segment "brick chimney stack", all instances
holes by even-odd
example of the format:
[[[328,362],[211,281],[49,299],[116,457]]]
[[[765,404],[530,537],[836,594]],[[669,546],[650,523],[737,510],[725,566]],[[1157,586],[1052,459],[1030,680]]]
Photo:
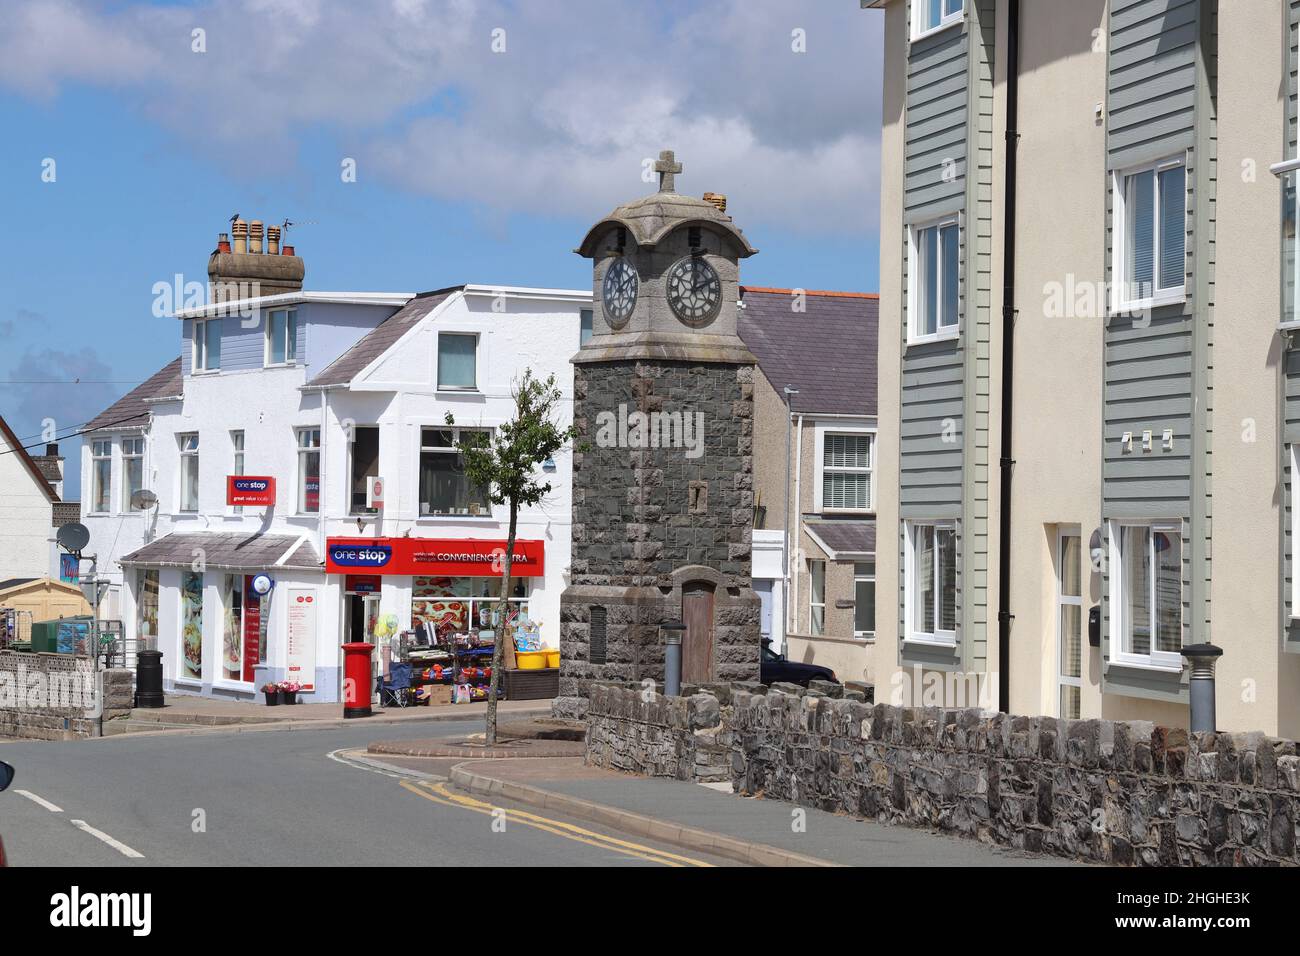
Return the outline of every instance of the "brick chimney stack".
[[[255,297],[301,291],[305,274],[305,265],[291,245],[281,246],[282,229],[276,225],[265,229],[266,248],[263,252],[264,224],[262,220],[247,221],[237,217],[232,221],[229,235],[219,232],[216,250],[210,256],[208,265],[209,301],[213,303]]]

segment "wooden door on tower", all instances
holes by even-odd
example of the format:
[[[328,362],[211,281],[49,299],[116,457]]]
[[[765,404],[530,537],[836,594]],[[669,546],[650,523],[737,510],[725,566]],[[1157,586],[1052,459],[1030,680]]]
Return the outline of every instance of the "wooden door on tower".
[[[682,606],[682,619],[687,628],[683,637],[681,678],[683,682],[705,682],[713,680],[714,640],[714,592],[712,586],[705,584],[688,584],[683,587]]]

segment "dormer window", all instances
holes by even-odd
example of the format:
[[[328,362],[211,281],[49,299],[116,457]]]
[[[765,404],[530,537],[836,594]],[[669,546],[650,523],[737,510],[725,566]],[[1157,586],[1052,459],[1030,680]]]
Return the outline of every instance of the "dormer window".
[[[219,318],[194,321],[193,344],[193,371],[198,372],[220,370],[222,320]]]
[[[296,309],[289,308],[269,311],[266,322],[267,336],[265,362],[267,366],[296,364],[298,357],[298,323]]]

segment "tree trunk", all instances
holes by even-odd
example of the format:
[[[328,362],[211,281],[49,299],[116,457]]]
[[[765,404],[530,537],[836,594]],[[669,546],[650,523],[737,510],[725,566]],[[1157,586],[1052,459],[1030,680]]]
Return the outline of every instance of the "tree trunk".
[[[505,641],[511,639],[511,632],[507,623],[508,599],[510,591],[513,554],[516,536],[518,503],[512,499],[510,503],[510,514],[508,536],[502,571],[502,583],[499,601],[487,707],[485,737],[487,745],[495,745],[497,738],[497,698],[501,677],[501,669],[504,657]]]

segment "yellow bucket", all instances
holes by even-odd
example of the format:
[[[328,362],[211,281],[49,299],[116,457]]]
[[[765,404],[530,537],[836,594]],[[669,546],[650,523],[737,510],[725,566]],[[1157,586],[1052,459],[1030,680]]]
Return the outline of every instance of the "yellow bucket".
[[[520,651],[516,653],[517,667],[522,670],[543,669],[546,667],[546,651]]]
[[[560,667],[560,651],[557,649],[545,649],[546,663],[546,667],[554,669]]]

